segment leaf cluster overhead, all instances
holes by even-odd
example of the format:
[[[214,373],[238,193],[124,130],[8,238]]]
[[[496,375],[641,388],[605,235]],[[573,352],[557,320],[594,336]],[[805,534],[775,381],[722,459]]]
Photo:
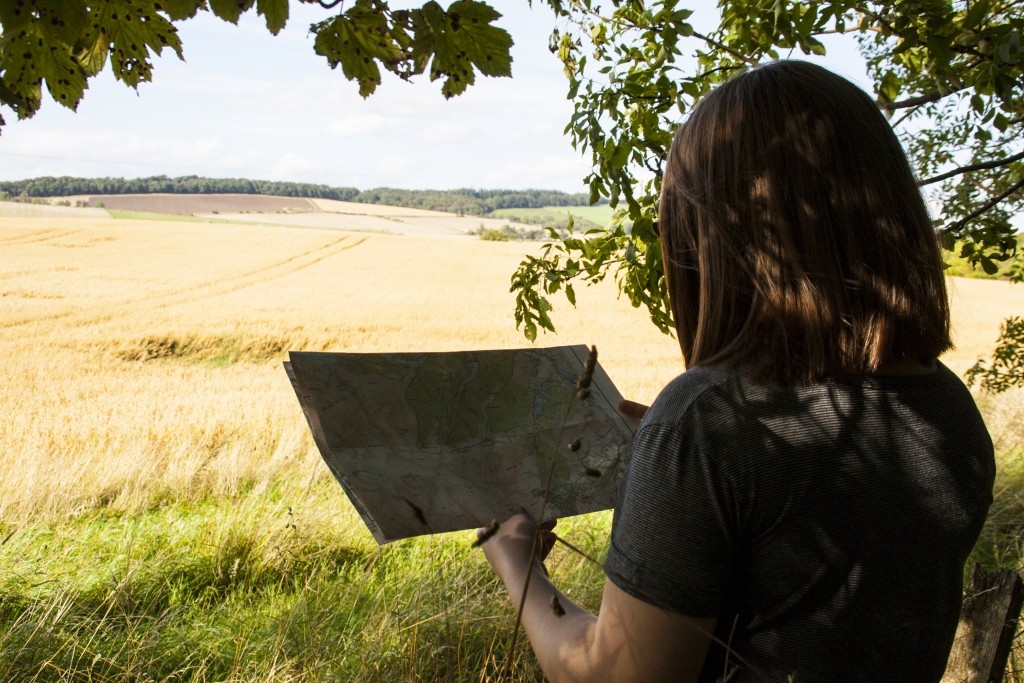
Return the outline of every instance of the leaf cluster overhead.
[[[1010,220],[1024,204],[1024,83],[1021,35],[1024,31],[1024,0],[928,0],[864,1],[719,0],[720,21],[714,31],[703,35],[690,22],[692,12],[675,0],[548,0],[563,21],[552,34],[550,47],[563,64],[575,110],[566,128],[577,149],[591,155],[592,171],[587,177],[592,202],[606,196],[619,211],[610,229],[557,240],[541,256],[525,259],[511,280],[517,297],[516,320],[530,340],[542,329],[553,330],[550,296],[564,289],[572,302],[571,282],[578,280],[590,283],[612,276],[634,306],[646,308],[654,324],[667,333],[673,329],[656,225],[664,159],[676,129],[703,96],[733,75],[768,61],[795,55],[825,55],[824,36],[838,36],[854,42],[866,60],[878,104],[889,117],[905,145],[922,186],[939,210],[935,223],[943,244],[987,272],[995,272],[999,262],[1017,258],[1015,232]],[[1012,271],[1021,280],[1024,272],[1018,264]]]
[[[255,8],[275,36],[288,23],[289,0],[12,0],[0,1],[0,105],[7,105],[21,120],[33,116],[41,107],[44,86],[54,100],[71,109],[76,109],[91,79],[109,64],[115,78],[133,88],[152,79],[153,57],[169,48],[183,59],[182,45],[175,24],[207,11],[228,22],[237,23],[242,14]],[[510,34],[493,24],[501,15],[483,1],[458,0],[445,9],[433,0],[418,9],[392,11],[385,1],[357,0],[346,9],[343,4],[335,16],[313,24],[309,30],[316,35],[314,48],[333,68],[340,67],[345,77],[358,83],[361,96],[369,96],[381,82],[382,69],[405,79],[428,72],[431,81],[442,80],[442,92],[446,98],[461,94],[475,82],[476,71],[488,76],[511,76]]]

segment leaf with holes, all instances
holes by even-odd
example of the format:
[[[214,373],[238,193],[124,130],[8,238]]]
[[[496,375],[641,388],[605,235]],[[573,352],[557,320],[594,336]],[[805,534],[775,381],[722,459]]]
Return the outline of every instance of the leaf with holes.
[[[179,21],[192,18],[196,15],[198,11],[207,9],[207,5],[205,0],[162,0],[160,6],[163,12],[173,21]]]
[[[475,83],[474,67],[486,76],[511,76],[511,38],[505,30],[490,25],[501,15],[486,4],[469,0],[453,3],[446,12],[434,1],[429,2],[413,15],[413,33],[412,53],[417,74],[424,71],[429,61],[431,81],[445,78],[441,93],[447,98],[463,93],[469,85]]]
[[[485,3],[465,0],[451,4],[447,13],[452,25],[455,42],[471,62],[483,75],[493,77],[511,77],[511,59],[510,50],[514,43],[507,31],[492,25],[502,15]]]
[[[3,83],[6,91],[5,104],[13,108],[20,119],[29,118],[39,109],[41,97],[41,81],[44,76],[40,72],[41,64],[37,62],[38,39],[23,29],[19,37],[6,43],[3,47],[2,65],[3,69]]]
[[[86,28],[88,19],[88,11],[84,0],[32,0],[29,5],[33,6],[38,18],[32,22],[45,42],[58,42],[67,45],[72,45]],[[21,2],[15,0],[15,2],[1,4],[15,5],[15,11]]]
[[[209,5],[212,12],[218,17],[233,24],[237,24],[240,16],[251,8],[254,4],[254,0],[209,0]]]
[[[4,37],[9,37],[13,36],[19,31],[27,29],[33,21],[33,5],[25,0],[9,1],[0,2],[0,24],[2,24]]]
[[[399,27],[390,27],[384,14],[364,5],[359,4],[331,20],[314,25],[312,29],[317,35],[314,45],[317,54],[326,57],[332,69],[340,65],[346,78],[358,81],[360,96],[366,97],[372,94],[381,81],[381,77],[378,60],[388,65],[394,65],[403,59],[404,53],[396,42],[392,30],[402,31]]]
[[[150,51],[161,54],[164,47],[170,47],[182,59],[181,44],[174,26],[164,17],[156,12],[154,2],[143,0],[108,0],[97,7],[90,16],[91,30],[83,44],[95,53],[98,50],[108,52],[115,77],[132,87],[136,87],[139,83],[151,80],[152,66],[150,59]],[[97,40],[101,46],[94,45]]]
[[[28,29],[20,32],[20,36],[4,45],[2,65],[4,69],[4,83],[11,93],[20,99],[23,106],[17,108],[20,118],[30,115],[39,107],[41,95],[40,80],[44,80],[53,99],[72,110],[76,109],[86,87],[86,75],[71,54],[69,49],[62,44],[41,38],[37,32],[40,20],[36,20]]]

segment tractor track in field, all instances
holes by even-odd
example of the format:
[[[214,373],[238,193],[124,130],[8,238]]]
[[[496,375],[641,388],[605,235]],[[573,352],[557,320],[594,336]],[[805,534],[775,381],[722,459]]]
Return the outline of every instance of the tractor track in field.
[[[55,228],[50,230],[36,231],[28,235],[21,235],[16,237],[0,239],[0,244],[7,246],[18,246],[35,243],[44,242],[69,236],[81,232],[81,230],[75,230],[60,232]]]
[[[346,235],[327,243],[261,267],[239,274],[188,286],[174,291],[161,293],[115,304],[116,312],[73,318],[76,312],[72,310],[21,320],[0,326],[1,330],[43,322],[71,318],[67,322],[68,326],[80,327],[102,323],[125,315],[126,310],[143,304],[152,309],[162,309],[206,299],[210,299],[286,276],[305,269],[359,246],[367,241],[369,237],[354,240]]]
[[[345,244],[351,237],[345,236],[329,243],[266,266],[237,275],[196,285],[160,296],[179,297],[183,294],[196,294],[187,298],[156,303],[153,308],[165,308],[202,299],[207,299],[231,293],[252,285],[259,284],[295,273],[331,257],[360,245],[369,238],[365,237],[350,244]],[[298,260],[312,255],[316,257],[289,268],[283,268]],[[199,290],[214,290],[200,292]]]

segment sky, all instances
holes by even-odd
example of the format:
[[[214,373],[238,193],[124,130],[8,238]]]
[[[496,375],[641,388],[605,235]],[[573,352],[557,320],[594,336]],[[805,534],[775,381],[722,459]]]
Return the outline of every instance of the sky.
[[[279,36],[271,36],[255,12],[248,12],[235,27],[206,13],[179,25],[186,61],[181,61],[168,49],[155,63],[153,83],[141,84],[137,92],[115,81],[108,69],[92,81],[76,114],[45,96],[42,108],[35,118],[20,122],[8,109],[3,112],[7,123],[0,136],[0,181],[51,175],[132,177],[194,175],[319,183],[334,186],[448,189],[463,187],[582,191],[589,164],[562,132],[572,113],[562,66],[546,47],[555,16],[540,1],[490,0],[504,16],[496,22],[514,38],[512,78],[482,78],[463,95],[446,101],[440,94],[440,83],[422,77],[411,85],[387,74],[377,92],[364,101],[353,83],[315,54],[308,26],[338,12],[292,1],[292,18]],[[814,60],[870,88],[862,62],[850,37],[827,41],[828,56]],[[698,28],[711,29],[717,18],[713,1],[690,4],[697,10],[691,20]]]

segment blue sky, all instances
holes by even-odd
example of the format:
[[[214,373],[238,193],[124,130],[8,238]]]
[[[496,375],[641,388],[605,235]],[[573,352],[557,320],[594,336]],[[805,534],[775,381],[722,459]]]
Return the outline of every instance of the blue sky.
[[[292,18],[282,34],[271,36],[253,11],[234,26],[204,14],[180,25],[186,62],[167,51],[156,63],[153,83],[140,85],[137,93],[114,80],[108,71],[94,80],[76,114],[47,98],[36,118],[19,122],[5,110],[8,123],[0,137],[0,179],[9,180],[47,175],[102,176],[197,175],[311,182],[339,186],[429,188],[545,188],[579,192],[589,164],[561,133],[572,111],[559,61],[547,50],[547,39],[555,18],[539,1],[531,8],[525,0],[495,0],[491,3],[505,15],[498,23],[513,35],[513,79],[480,78],[464,95],[447,101],[440,95],[440,84],[421,78],[411,85],[387,75],[375,94],[363,101],[355,86],[314,53],[308,25],[337,11],[292,2]],[[849,37],[828,42],[829,56],[817,61],[867,86],[862,62]],[[717,18],[713,3],[699,3],[693,21],[700,27],[711,27]]]

